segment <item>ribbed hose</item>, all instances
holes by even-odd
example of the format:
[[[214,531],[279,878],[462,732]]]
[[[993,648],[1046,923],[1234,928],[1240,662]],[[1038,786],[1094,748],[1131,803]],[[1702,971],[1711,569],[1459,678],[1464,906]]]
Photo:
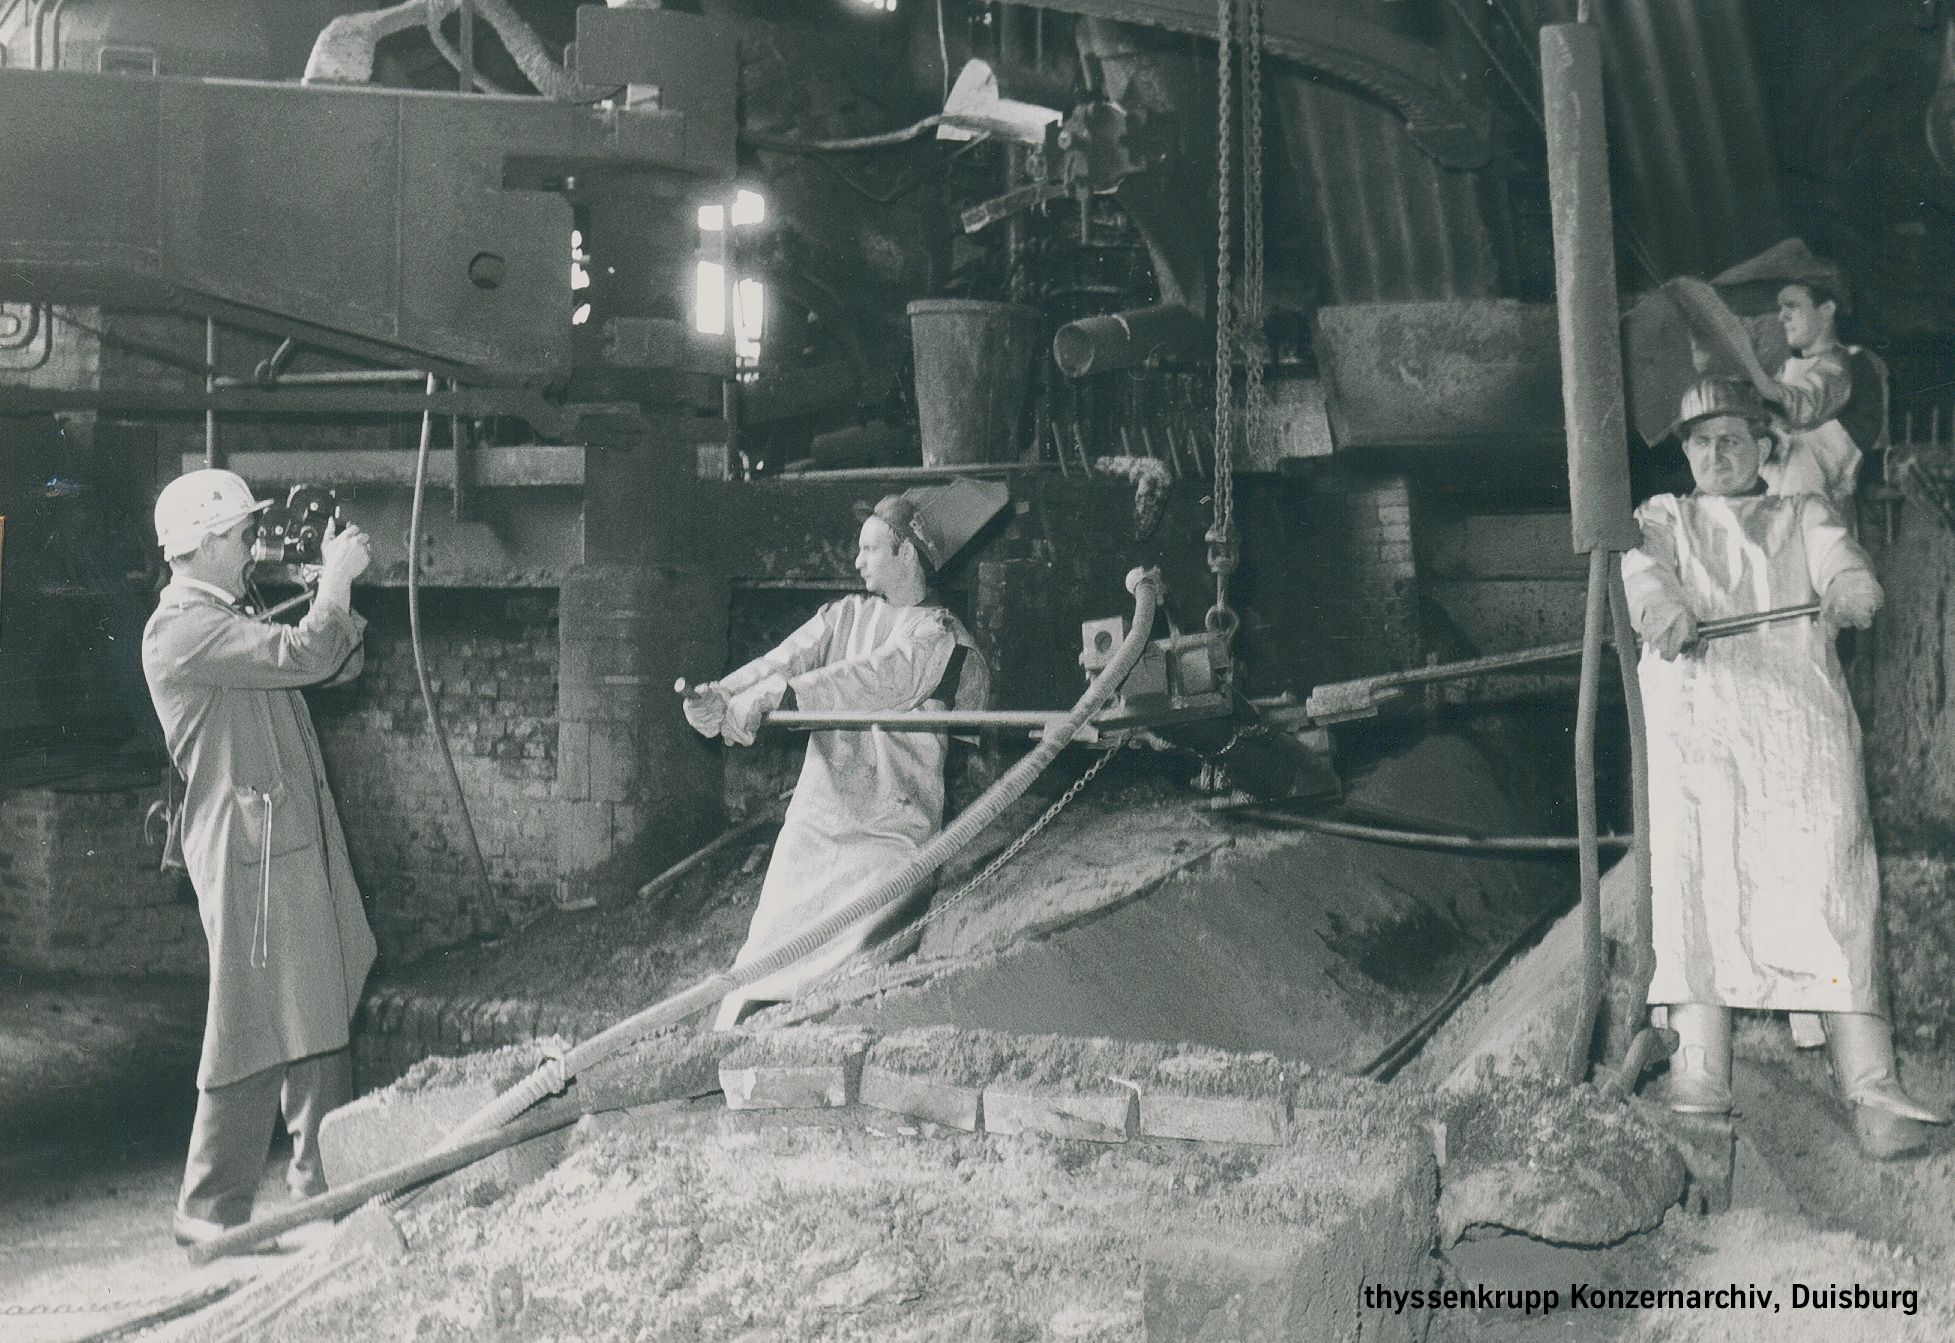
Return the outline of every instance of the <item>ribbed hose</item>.
[[[882,912],[909,896],[1017,800],[1122,684],[1148,645],[1159,598],[1157,573],[1136,569],[1127,576],[1127,587],[1136,599],[1132,624],[1125,641],[1068,714],[983,795],[906,862],[863,893],[782,944],[609,1027],[557,1059],[549,1061],[454,1129],[443,1141],[443,1146],[455,1144],[509,1122],[539,1101],[564,1089],[570,1079],[617,1051],[803,959],[857,923]]]

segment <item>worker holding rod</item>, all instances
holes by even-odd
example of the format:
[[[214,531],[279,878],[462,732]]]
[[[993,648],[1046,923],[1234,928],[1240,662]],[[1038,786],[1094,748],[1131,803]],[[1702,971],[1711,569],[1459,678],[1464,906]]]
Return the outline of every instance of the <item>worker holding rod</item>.
[[[1823,496],[1768,494],[1759,470],[1771,445],[1766,408],[1756,389],[1742,379],[1706,378],[1688,388],[1672,432],[1682,441],[1697,487],[1689,496],[1657,495],[1636,511],[1644,542],[1622,560],[1632,621],[1645,646],[1639,667],[1650,740],[1651,851],[1655,969],[1647,1001],[1665,1008],[1681,1043],[1671,1065],[1669,1104],[1679,1112],[1724,1113],[1731,1109],[1731,1008],[1822,1013],[1837,1080],[1864,1150],[1884,1158],[1923,1147],[1921,1124],[1947,1121],[1905,1095],[1898,1079],[1881,978],[1878,869],[1862,771],[1860,730],[1833,644],[1839,628],[1869,626],[1883,599],[1868,558]],[[1773,623],[1711,644],[1696,637],[1703,620],[1816,600],[1816,619]]]
[[[934,576],[1006,503],[1004,487],[962,480],[884,498],[862,525],[855,565],[866,590],[827,604],[778,647],[720,679],[689,692],[684,712],[695,730],[739,746],[751,745],[766,714],[782,708],[882,710],[983,707],[989,674],[970,634],[933,591]],[[872,727],[811,733],[803,765],[737,966],[814,923],[873,879],[912,856],[943,824],[947,738],[943,731],[900,731]],[[836,938],[816,954],[723,1000],[715,1026],[730,1029],[752,1003],[784,1000],[873,942],[892,954],[900,944],[890,941],[920,911],[912,901]]]

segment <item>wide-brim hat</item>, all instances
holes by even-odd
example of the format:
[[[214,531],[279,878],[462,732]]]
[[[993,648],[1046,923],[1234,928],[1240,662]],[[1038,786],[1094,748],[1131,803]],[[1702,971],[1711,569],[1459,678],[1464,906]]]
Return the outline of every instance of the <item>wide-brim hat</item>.
[[[1782,286],[1791,282],[1822,287],[1835,298],[1840,312],[1851,311],[1851,296],[1846,277],[1837,263],[1817,257],[1802,238],[1789,238],[1715,276],[1710,283],[1724,289],[1753,285]]]
[[[1772,416],[1760,393],[1750,382],[1739,378],[1718,376],[1699,379],[1687,388],[1681,400],[1678,416],[1665,435],[1682,439],[1696,423],[1719,416],[1734,415],[1744,418],[1762,432],[1769,431]]]
[[[912,541],[933,571],[942,569],[1009,503],[1009,490],[1004,483],[959,477],[939,486],[916,487],[880,502],[874,510],[900,537]]]

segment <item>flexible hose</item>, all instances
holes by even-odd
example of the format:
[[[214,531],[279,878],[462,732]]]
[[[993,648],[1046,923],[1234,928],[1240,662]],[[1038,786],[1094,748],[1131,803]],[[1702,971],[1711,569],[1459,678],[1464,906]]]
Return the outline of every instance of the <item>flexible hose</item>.
[[[1579,836],[1466,835],[1388,827],[1284,812],[1265,808],[1241,808],[1231,813],[1268,825],[1366,841],[1411,847],[1486,854],[1559,854],[1578,850],[1582,842]],[[1607,834],[1596,837],[1599,845],[1621,847],[1633,844],[1634,836]]]
[[[434,699],[423,650],[419,596],[419,539],[432,430],[432,410],[423,411],[412,497],[407,548],[407,587],[411,649],[422,702],[434,741],[438,744],[461,815],[476,879],[486,908],[493,908],[493,894],[468,803]],[[433,397],[437,385],[435,375],[428,374],[426,384],[427,396]]]
[[[909,896],[1017,800],[1122,684],[1148,645],[1159,599],[1158,574],[1137,569],[1128,574],[1127,585],[1136,600],[1132,624],[1124,642],[1068,714],[961,815],[902,864],[863,892],[787,941],[616,1024],[541,1067],[456,1128],[443,1143],[456,1143],[506,1123],[549,1095],[562,1091],[571,1078],[618,1050],[808,956],[852,926],[882,912]]]
[[[1159,598],[1158,573],[1135,569],[1126,582],[1136,601],[1132,626],[1123,643],[1069,713],[969,808],[898,868],[876,881],[870,888],[797,935],[748,962],[703,981],[616,1024],[541,1067],[452,1130],[432,1152],[370,1176],[348,1193],[322,1195],[245,1225],[197,1248],[198,1263],[242,1249],[276,1233],[347,1209],[347,1195],[356,1191],[362,1199],[384,1196],[425,1177],[442,1158],[455,1159],[463,1147],[499,1150],[508,1135],[495,1133],[541,1101],[564,1090],[570,1079],[618,1050],[808,956],[859,921],[877,915],[908,896],[1017,800],[1121,685],[1148,646]]]

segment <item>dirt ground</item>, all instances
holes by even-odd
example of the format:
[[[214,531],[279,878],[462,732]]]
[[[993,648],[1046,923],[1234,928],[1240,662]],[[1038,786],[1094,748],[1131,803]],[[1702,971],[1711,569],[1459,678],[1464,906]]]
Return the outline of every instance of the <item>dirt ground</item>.
[[[200,982],[44,979],[9,974],[0,979],[0,1337],[11,1343],[46,1343],[83,1338],[188,1294],[254,1278],[271,1266],[270,1256],[239,1259],[192,1271],[168,1233],[195,1101],[194,1077],[202,1028],[204,989]],[[278,1163],[269,1163],[259,1199],[264,1207],[285,1196]]]
[[[1124,1340],[1142,1337],[1134,1229],[1189,1215],[1219,1236],[1291,1236],[1312,1223],[1310,1191],[1368,1171],[1363,1154],[1303,1152],[1290,1164],[1251,1149],[1219,1148],[1164,1161],[1151,1148],[963,1135],[887,1116],[736,1116],[709,1102],[659,1106],[588,1121],[558,1168],[517,1190],[463,1178],[399,1210],[407,1256],[323,1275],[293,1309],[239,1337],[350,1342],[369,1339]],[[1099,984],[1125,1012],[1153,997],[1178,1039],[1192,1010],[1216,1025],[1217,997],[1268,1004],[1325,983],[1362,1009],[1296,1002],[1317,1058],[1348,1063],[1449,983],[1536,902],[1523,888],[1559,870],[1408,855],[1366,859],[1347,842],[1318,847],[1251,836],[1136,777],[1112,770],[1012,873],[938,921],[924,941],[946,960],[983,955],[1021,934],[1070,962],[1043,977]],[[1928,1158],[1876,1167],[1853,1150],[1819,1057],[1790,1050],[1782,1022],[1755,1020],[1742,1031],[1740,1176],[1733,1210],[1705,1218],[1674,1209],[1659,1229],[1598,1251],[1509,1239],[1465,1244],[1420,1269],[1455,1285],[1674,1287],[1748,1285],[1775,1292],[1778,1310],[1561,1309],[1545,1317],[1462,1309],[1435,1314],[1429,1339],[1945,1339],[1955,1334],[1955,1136],[1943,1132]],[[278,1273],[294,1284],[332,1264],[321,1251],[264,1255],[191,1271],[166,1232],[192,1106],[202,986],[5,979],[0,990],[0,1339],[84,1340],[163,1300]],[[766,855],[760,843],[659,900],[546,920],[533,935],[412,966],[416,988],[480,995],[545,989],[569,1005],[631,1010],[724,964],[743,935]],[[1453,829],[1515,830],[1525,823],[1458,779],[1472,762],[1424,756],[1352,781],[1351,803],[1375,819]],[[1793,1309],[1794,1285],[1919,1291],[1914,1309]],[[1907,1081],[1924,1098],[1955,1104],[1949,1058],[1910,1053]],[[1083,970],[1076,931],[1094,928],[1104,968],[1141,964],[1135,988]],[[143,1336],[174,1343],[198,1341],[233,1301]],[[1262,871],[1231,894],[1202,884],[1201,872],[1228,859]],[[960,869],[968,874],[1037,812],[1030,799]],[[1380,1265],[1380,1281],[1407,1287],[1408,1269]],[[267,1166],[266,1205],[277,1199],[277,1161]]]

